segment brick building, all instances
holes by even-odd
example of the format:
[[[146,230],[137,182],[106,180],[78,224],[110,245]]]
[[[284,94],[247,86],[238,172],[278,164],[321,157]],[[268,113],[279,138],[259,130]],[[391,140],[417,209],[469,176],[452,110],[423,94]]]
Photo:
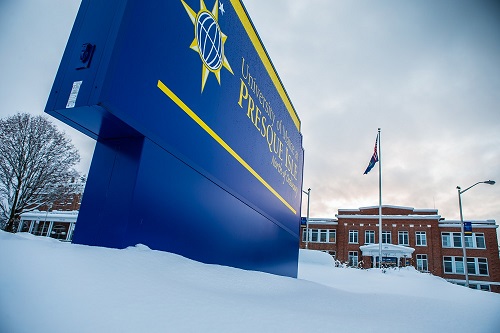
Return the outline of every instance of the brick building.
[[[428,272],[444,278],[453,283],[465,285],[465,277],[463,261],[460,221],[444,220],[435,209],[417,209],[406,207],[383,205],[382,210],[382,264],[389,266],[413,266],[420,271]],[[353,266],[367,268],[378,266],[379,258],[379,207],[375,206],[356,209],[339,209],[335,219],[326,219],[310,218],[307,226],[304,222],[301,228],[301,248],[307,248],[328,252],[338,260]],[[497,226],[494,220],[472,221],[473,234],[465,237],[469,283],[471,288],[500,292],[500,261],[498,249]],[[310,237],[306,239],[306,227]]]
[[[85,178],[82,177],[81,179],[72,181],[67,187],[71,189],[68,193],[59,195],[56,200],[49,204],[40,206],[38,209],[25,212],[21,214],[19,222],[17,226],[17,232],[27,232],[38,236],[49,237],[65,241],[71,241],[79,211],[83,192],[85,185]]]

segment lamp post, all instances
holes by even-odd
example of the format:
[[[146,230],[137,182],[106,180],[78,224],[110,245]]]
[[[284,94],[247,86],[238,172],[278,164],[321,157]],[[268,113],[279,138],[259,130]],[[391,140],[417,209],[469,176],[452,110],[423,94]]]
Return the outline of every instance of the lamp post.
[[[306,226],[306,235],[305,248],[308,249],[309,233],[308,225],[309,221],[309,214],[310,200],[310,196],[311,188],[308,188],[308,191],[303,191],[308,197],[307,205],[307,209]]]
[[[460,216],[461,224],[461,238],[463,255],[463,259],[464,271],[466,283],[466,287],[469,287],[468,269],[467,264],[466,247],[465,243],[464,224],[462,209],[461,194],[462,194],[471,188],[477,185],[482,183],[491,185],[495,185],[495,181],[489,180],[486,181],[478,182],[471,186],[470,186],[462,191],[460,186],[457,186],[459,201]]]

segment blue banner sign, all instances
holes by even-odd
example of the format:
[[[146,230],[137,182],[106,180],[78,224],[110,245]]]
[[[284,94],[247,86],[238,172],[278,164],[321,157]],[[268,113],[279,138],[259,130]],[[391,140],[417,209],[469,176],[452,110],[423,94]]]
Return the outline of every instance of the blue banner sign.
[[[463,222],[464,224],[464,234],[467,235],[472,235],[472,223],[470,222]]]
[[[141,242],[153,248],[178,253],[197,260],[296,277],[297,266],[302,185],[303,152],[299,118],[241,1],[175,0],[170,1],[136,0],[83,0],[46,107],[46,112],[97,140],[96,147],[73,239],[75,243],[123,248]]]

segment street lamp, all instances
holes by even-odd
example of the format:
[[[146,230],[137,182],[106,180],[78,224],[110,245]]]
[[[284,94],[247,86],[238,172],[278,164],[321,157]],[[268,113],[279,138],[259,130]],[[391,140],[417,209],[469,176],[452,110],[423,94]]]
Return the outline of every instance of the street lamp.
[[[461,195],[462,194],[471,188],[477,185],[482,183],[491,185],[495,185],[495,181],[489,180],[486,181],[478,182],[471,186],[470,186],[462,191],[460,186],[457,186],[459,201],[460,216],[461,222],[461,238],[463,254],[463,259],[464,271],[466,282],[466,287],[469,287],[468,269],[467,264],[466,247],[465,243],[464,224],[463,215],[462,210]]]
[[[307,209],[306,226],[306,235],[305,248],[308,249],[309,233],[308,225],[309,221],[309,217],[310,197],[311,188],[308,188],[308,191],[301,191],[306,194],[307,194],[308,198],[307,205]]]

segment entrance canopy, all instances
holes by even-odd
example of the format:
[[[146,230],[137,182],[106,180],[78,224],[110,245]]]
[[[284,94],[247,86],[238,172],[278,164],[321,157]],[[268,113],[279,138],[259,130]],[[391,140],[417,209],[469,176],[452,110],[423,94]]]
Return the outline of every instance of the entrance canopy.
[[[410,247],[390,244],[382,244],[382,257],[390,257],[403,258],[410,257],[415,250],[415,249]],[[379,257],[379,244],[371,244],[369,245],[360,246],[360,250],[362,251],[362,256],[366,256]]]

